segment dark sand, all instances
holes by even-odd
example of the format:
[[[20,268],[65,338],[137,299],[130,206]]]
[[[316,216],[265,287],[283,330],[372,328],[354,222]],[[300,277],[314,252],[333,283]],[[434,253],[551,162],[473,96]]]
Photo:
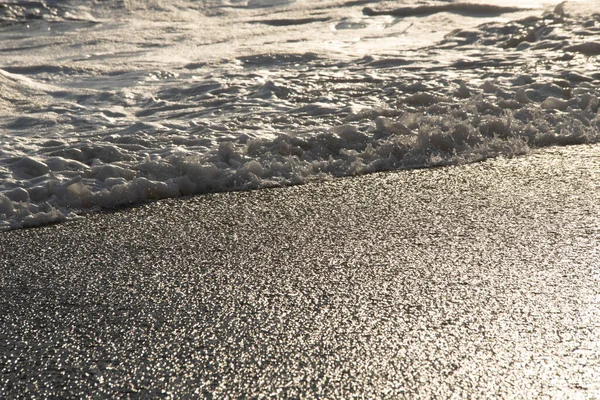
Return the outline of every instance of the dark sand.
[[[0,234],[0,398],[39,396],[78,397],[121,397],[252,396],[343,398],[454,397],[536,397],[543,396],[595,398],[600,392],[600,147],[581,146],[551,150],[509,160],[496,160],[466,166],[379,174],[287,188],[163,201],[113,213],[90,215],[78,222]]]

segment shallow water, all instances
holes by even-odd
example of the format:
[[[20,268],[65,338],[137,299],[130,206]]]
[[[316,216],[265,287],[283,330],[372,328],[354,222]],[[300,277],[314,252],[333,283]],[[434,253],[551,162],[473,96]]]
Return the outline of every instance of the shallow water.
[[[0,7],[0,231],[73,219],[87,211],[166,197],[283,185],[375,171],[465,163],[501,155],[519,155],[537,147],[597,142],[600,137],[599,109],[600,1],[570,2],[557,6],[558,1],[503,2],[503,6],[524,8],[517,12],[505,12],[490,1],[487,7],[457,7],[440,0],[428,9],[416,9],[414,2],[262,0],[238,1],[104,1],[95,3],[78,1],[16,2]]]

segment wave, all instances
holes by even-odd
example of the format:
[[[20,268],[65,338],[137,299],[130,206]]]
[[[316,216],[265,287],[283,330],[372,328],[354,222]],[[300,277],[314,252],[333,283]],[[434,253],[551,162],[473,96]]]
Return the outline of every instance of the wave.
[[[519,155],[540,147],[598,142],[600,133],[598,72],[593,69],[600,18],[597,14],[579,17],[548,13],[541,16],[503,24],[491,23],[472,29],[453,31],[435,46],[398,56],[369,56],[347,62],[314,54],[258,54],[216,63],[186,63],[177,70],[125,70],[103,75],[97,71],[69,66],[56,70],[45,64],[6,68],[12,72],[0,71],[0,107],[7,112],[0,122],[2,135],[0,150],[0,230],[13,229],[75,219],[83,212],[164,198],[232,190],[246,190],[294,184],[379,171],[450,165],[479,161],[490,157]],[[42,80],[59,75],[79,77],[93,83],[83,88]]]

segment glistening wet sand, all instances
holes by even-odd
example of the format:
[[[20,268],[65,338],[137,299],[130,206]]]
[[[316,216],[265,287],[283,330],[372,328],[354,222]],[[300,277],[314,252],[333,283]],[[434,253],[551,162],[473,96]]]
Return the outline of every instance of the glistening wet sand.
[[[0,397],[116,397],[182,397],[187,394],[209,395],[347,398],[353,395],[376,398],[469,396],[474,398],[555,396],[592,398],[600,392],[600,321],[599,286],[600,146],[580,146],[554,149],[509,160],[495,160],[465,166],[378,174],[287,188],[163,201],[113,213],[91,215],[80,221],[34,229],[0,233]]]

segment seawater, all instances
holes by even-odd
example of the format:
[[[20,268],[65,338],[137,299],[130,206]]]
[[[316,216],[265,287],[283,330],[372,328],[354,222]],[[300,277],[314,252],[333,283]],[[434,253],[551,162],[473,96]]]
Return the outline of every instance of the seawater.
[[[377,171],[467,163],[497,156],[515,156],[543,146],[593,143],[599,140],[600,52],[600,1],[559,1],[481,2],[471,6],[444,1],[426,3],[403,1],[206,0],[142,1],[129,0],[17,2],[0,4],[0,231],[76,219],[85,212],[168,197],[286,185]]]

